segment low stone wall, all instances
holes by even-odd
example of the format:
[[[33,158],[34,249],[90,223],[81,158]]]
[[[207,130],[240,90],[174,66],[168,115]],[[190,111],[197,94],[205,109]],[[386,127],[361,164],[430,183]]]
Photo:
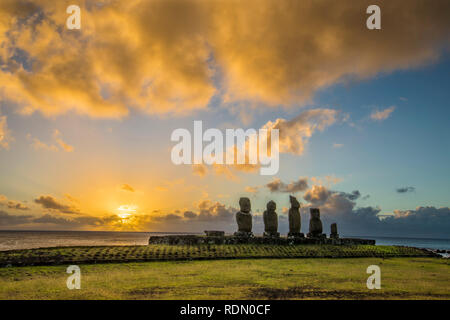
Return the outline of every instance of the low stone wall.
[[[170,235],[166,236],[152,236],[149,240],[149,244],[185,245],[210,244],[265,244],[288,245],[315,244],[349,245],[375,245],[375,240],[348,238],[324,238],[326,237],[318,238],[293,238],[281,237],[277,238],[261,237],[247,237],[225,236],[221,237],[189,235]]]

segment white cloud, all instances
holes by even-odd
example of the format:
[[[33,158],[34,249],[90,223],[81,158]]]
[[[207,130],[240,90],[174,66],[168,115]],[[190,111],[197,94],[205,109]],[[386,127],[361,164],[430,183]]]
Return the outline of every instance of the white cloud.
[[[305,111],[300,114],[296,117],[290,120],[280,119],[275,120],[274,122],[269,121],[262,127],[269,130],[274,129],[279,129],[279,136],[280,152],[289,153],[300,155],[304,153],[305,146],[315,131],[322,131],[333,124],[337,121],[338,111],[331,109],[322,109],[318,108]]]
[[[370,118],[375,121],[382,121],[387,119],[392,113],[396,108],[395,106],[392,106],[381,111],[377,110],[371,113]]]

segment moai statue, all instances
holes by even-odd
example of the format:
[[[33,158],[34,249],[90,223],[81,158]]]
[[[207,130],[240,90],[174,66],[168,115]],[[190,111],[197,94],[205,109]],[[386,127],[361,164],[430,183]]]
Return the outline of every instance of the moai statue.
[[[335,238],[335,239],[339,238],[339,235],[337,231],[337,225],[336,223],[332,223],[331,225],[331,229],[330,238]]]
[[[295,197],[291,196],[290,197],[291,209],[290,207],[288,217],[289,219],[289,230],[288,237],[304,237],[304,236],[301,232],[300,234],[301,226],[301,216],[299,211],[300,207],[300,204]]]
[[[250,199],[246,197],[241,197],[239,201],[240,209],[240,211],[236,213],[236,219],[238,226],[238,231],[234,234],[235,236],[244,237],[249,237],[253,236],[252,231],[252,223],[251,206]]]
[[[310,208],[310,218],[309,229],[308,238],[322,238],[326,235],[322,233],[323,229],[322,227],[322,223],[320,219],[320,210],[317,208]]]
[[[267,210],[263,212],[263,217],[265,228],[264,236],[267,237],[279,237],[279,233],[277,232],[278,226],[278,217],[276,211],[275,213],[276,207],[276,203],[273,201],[269,201],[267,204]]]

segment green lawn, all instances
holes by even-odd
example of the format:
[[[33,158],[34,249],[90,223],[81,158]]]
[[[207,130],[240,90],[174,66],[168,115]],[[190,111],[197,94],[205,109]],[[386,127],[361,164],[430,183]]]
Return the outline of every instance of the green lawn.
[[[44,248],[37,249],[6,251],[0,252],[0,266],[54,265],[117,262],[133,262],[175,260],[199,260],[247,258],[322,258],[377,257],[415,257],[434,256],[430,252],[415,248],[391,246],[358,245],[249,245],[160,245],[129,246],[77,247]]]
[[[0,268],[0,299],[450,299],[450,272],[448,259],[411,257],[409,258],[352,258],[340,259],[336,258],[298,259],[253,259],[186,261],[167,261],[95,264],[80,265],[81,271],[81,290],[68,290],[66,286],[66,265],[52,266],[33,266]],[[369,265],[378,265],[381,269],[381,290],[368,290],[366,286],[367,277],[366,270]]]

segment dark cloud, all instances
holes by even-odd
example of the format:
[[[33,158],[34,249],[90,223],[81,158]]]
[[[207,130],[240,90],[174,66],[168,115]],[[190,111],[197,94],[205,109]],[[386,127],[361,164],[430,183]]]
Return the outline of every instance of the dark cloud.
[[[283,182],[279,179],[277,178],[273,180],[267,184],[266,185],[270,192],[292,193],[294,193],[304,191],[308,188],[308,178],[304,178],[300,177],[298,180],[291,182],[287,184]]]
[[[151,214],[137,214],[125,219],[123,219],[115,215],[102,218],[100,222],[95,223],[99,225],[113,227],[116,229],[127,230],[135,229],[136,230],[154,230],[172,232],[196,232],[201,233],[205,230],[212,229],[226,230],[228,232],[233,232],[235,228],[234,217],[238,209],[227,206],[219,202],[215,202],[208,200],[203,200],[196,204],[195,210],[176,210],[166,213],[160,210],[153,210]]]
[[[334,191],[320,185],[315,185],[304,193],[304,198],[308,203],[301,208],[302,224],[302,232],[308,233],[309,207],[320,207],[325,234],[329,232],[330,224],[337,221],[339,233],[343,236],[387,236],[448,238],[450,227],[450,208],[446,207],[438,208],[432,206],[424,207],[419,207],[413,210],[396,210],[391,213],[381,213],[381,209],[377,207],[357,207],[356,201],[362,194],[357,190],[349,192]],[[158,209],[149,214],[137,214],[125,219],[113,215],[102,217],[93,217],[81,214],[74,216],[64,217],[55,205],[51,209],[56,210],[55,214],[45,214],[39,217],[28,215],[14,215],[0,210],[0,226],[4,229],[10,226],[14,227],[21,226],[36,228],[42,226],[59,230],[99,228],[103,229],[126,230],[148,230],[190,232],[202,232],[206,230],[224,230],[230,233],[236,231],[235,214],[238,209],[208,200],[203,200],[197,204],[196,209],[191,211],[184,211],[176,210],[171,213],[165,214]],[[256,210],[253,214],[253,231],[257,234],[262,232],[263,228],[262,213]],[[288,228],[288,222],[285,215],[279,213],[280,233],[286,233]]]
[[[99,218],[87,216],[77,216],[73,218],[65,218],[65,217],[48,214],[43,215],[39,217],[31,215],[17,215],[9,214],[6,212],[0,210],[0,226],[4,229],[10,226],[21,226],[25,225],[34,227],[35,228],[41,225],[51,225],[51,227],[56,227],[56,229],[77,229],[85,227],[101,226],[105,226],[108,220],[106,219]]]
[[[357,190],[355,190],[350,193],[341,192],[341,195],[347,198],[348,199],[353,201],[358,199],[361,195],[359,191]]]
[[[34,200],[35,203],[39,204],[45,209],[55,210],[60,212],[63,213],[73,214],[77,214],[79,213],[77,209],[71,206],[63,204],[59,202],[53,197],[49,195],[47,196],[43,196],[43,195]]]
[[[32,222],[40,224],[55,224],[60,226],[73,227],[81,225],[78,223],[73,220],[60,217],[53,216],[49,214],[46,214],[41,217],[33,219]]]
[[[181,220],[182,218],[181,216],[171,213],[164,215],[155,217],[154,220],[157,221],[172,221]]]
[[[197,214],[191,211],[185,211],[187,212],[183,212],[185,213],[183,214],[186,219],[192,219],[198,216],[197,215]]]
[[[393,232],[396,230],[400,230],[411,235],[421,235],[423,234],[432,236],[433,235],[448,238],[450,229],[450,207],[444,207],[438,208],[431,206],[419,207],[413,210],[395,210],[393,216],[387,218],[382,221],[384,227]]]
[[[29,210],[29,207],[21,202],[20,201],[10,200],[5,196],[4,195],[0,195],[0,206],[3,206],[9,209],[20,210],[24,210],[22,211]]]
[[[233,217],[237,210],[230,207],[226,207],[225,205],[218,202],[213,202],[209,200],[204,200],[199,205],[200,210],[197,216],[197,220],[202,221],[214,221],[231,222]]]
[[[19,225],[25,224],[30,222],[30,219],[33,217],[30,215],[16,215],[8,214],[8,213],[4,211],[0,211],[0,226],[5,227]]]
[[[29,207],[19,202],[12,201],[8,201],[7,206],[9,209],[24,210],[29,210]]]
[[[448,238],[450,227],[450,208],[446,207],[441,208],[429,207],[419,207],[414,210],[395,210],[392,215],[379,215],[382,209],[375,207],[357,207],[355,200],[359,198],[360,192],[356,190],[350,193],[329,190],[323,186],[314,186],[305,193],[304,197],[309,203],[303,210],[306,214],[307,219],[309,219],[309,207],[319,207],[321,210],[321,215],[324,226],[324,232],[329,233],[329,225],[334,222],[338,222],[339,233],[346,235],[373,235],[417,237],[437,237]]]
[[[159,210],[156,214],[146,215],[146,218],[141,217],[141,220],[144,224],[144,228],[151,229],[185,232],[202,232],[209,229],[216,230],[216,229],[225,230],[228,232],[233,232],[235,228],[234,217],[238,209],[227,206],[219,202],[214,202],[210,200],[203,200],[196,204],[196,210],[185,211],[181,214],[179,210],[173,211],[178,213],[169,213],[165,214]]]
[[[396,189],[396,192],[399,193],[404,193],[413,192],[415,191],[415,187],[409,186],[405,187],[401,187]]]

